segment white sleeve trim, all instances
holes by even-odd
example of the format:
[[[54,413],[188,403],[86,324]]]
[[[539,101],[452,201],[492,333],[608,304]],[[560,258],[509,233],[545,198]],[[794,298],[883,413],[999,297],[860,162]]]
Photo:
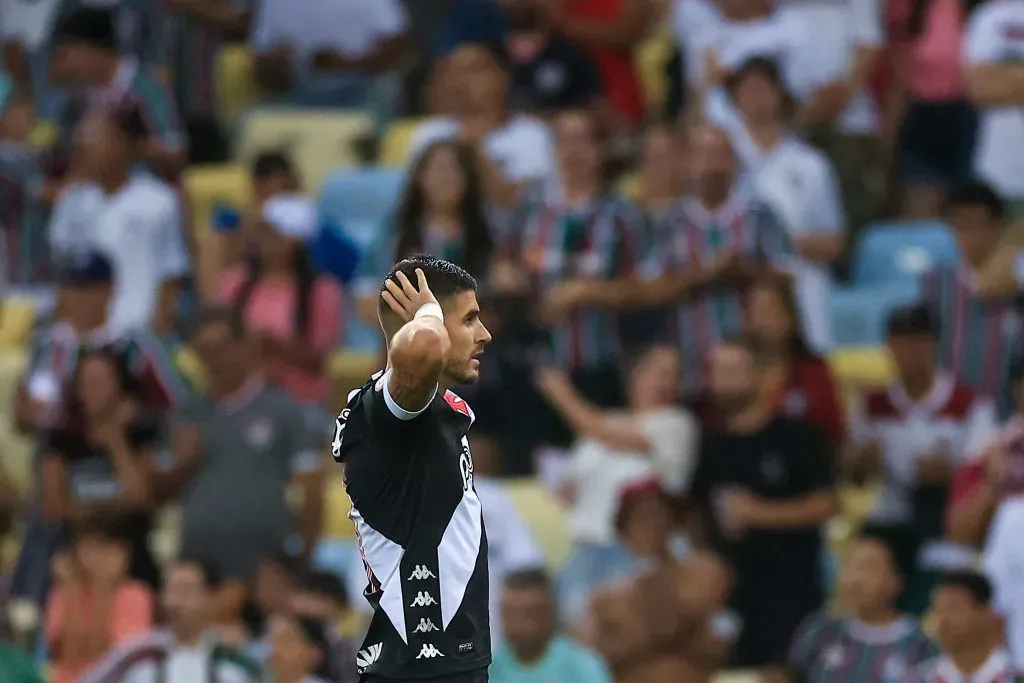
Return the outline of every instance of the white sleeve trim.
[[[383,394],[385,403],[393,416],[402,421],[409,421],[417,417],[427,410],[436,396],[438,388],[436,384],[431,395],[424,405],[419,409],[415,411],[409,411],[399,406],[392,396],[390,391],[389,382],[393,371],[388,368],[383,377]]]

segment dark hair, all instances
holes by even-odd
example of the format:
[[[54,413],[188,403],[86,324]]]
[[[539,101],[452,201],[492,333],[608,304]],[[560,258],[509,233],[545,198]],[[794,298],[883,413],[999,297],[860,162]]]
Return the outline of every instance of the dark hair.
[[[873,543],[885,550],[886,558],[893,572],[902,578],[905,574],[908,568],[904,567],[898,554],[897,549],[887,538],[871,530],[866,530],[861,532],[857,540],[860,542]]]
[[[754,56],[729,73],[726,79],[725,86],[730,98],[734,98],[736,89],[748,75],[760,75],[766,77],[775,87],[781,96],[780,115],[783,119],[790,119],[797,103],[787,87],[778,63],[773,59],[762,56]]]
[[[260,559],[260,564],[279,569],[294,579],[297,579],[302,570],[301,560],[283,550],[280,550],[264,556]]]
[[[450,262],[425,254],[419,254],[401,260],[393,266],[381,284],[380,293],[386,291],[384,283],[393,278],[401,271],[415,286],[417,279],[415,272],[418,268],[423,271],[428,284],[438,301],[442,302],[446,299],[465,291],[476,291],[478,287],[477,281],[471,274],[461,267]],[[378,314],[383,318],[386,312],[390,310],[382,298],[378,296]]]
[[[348,605],[348,595],[343,581],[334,573],[325,571],[312,571],[300,578],[299,588],[305,592],[329,599],[340,605]]]
[[[210,305],[202,308],[196,318],[192,334],[198,334],[208,326],[223,325],[227,327],[232,338],[238,341],[244,337],[246,329],[235,307],[221,305]]]
[[[126,520],[116,516],[90,516],[72,523],[70,529],[70,537],[73,542],[77,542],[85,538],[94,538],[129,545],[132,539],[131,530]]]
[[[991,604],[993,589],[987,577],[980,573],[973,571],[966,570],[949,572],[940,575],[936,582],[936,588],[946,587],[960,589],[966,591],[976,605],[987,606]]]
[[[220,588],[223,583],[223,577],[217,566],[209,562],[195,558],[183,557],[174,562],[175,567],[183,568],[188,567],[196,570],[202,578],[203,585],[206,589],[211,591]]]
[[[913,336],[937,339],[939,335],[939,323],[937,317],[929,306],[922,304],[915,305],[898,308],[891,312],[886,321],[886,329],[888,337],[899,336]]]
[[[460,204],[459,213],[464,240],[460,261],[470,272],[483,273],[487,269],[494,247],[485,210],[483,180],[474,152],[465,144],[450,140],[441,140],[427,147],[418,157],[409,176],[410,180],[400,201],[396,216],[397,243],[394,256],[396,260],[421,252],[425,247],[423,222],[427,199],[421,185],[421,177],[430,161],[438,152],[447,149],[453,152],[465,178],[465,191]]]
[[[960,184],[951,189],[946,200],[946,211],[957,207],[980,206],[985,207],[993,218],[1000,221],[1006,216],[1005,201],[986,183],[975,180]]]
[[[277,174],[286,174],[294,177],[296,175],[293,163],[289,157],[283,152],[274,150],[261,152],[253,159],[250,169],[250,176],[257,182],[266,180],[270,177]]]
[[[749,288],[748,293],[756,288],[763,288],[771,290],[778,296],[783,307],[791,319],[793,327],[788,344],[788,351],[794,359],[803,359],[815,356],[807,342],[802,325],[802,321],[794,286],[793,280],[788,274],[772,271],[763,273],[753,280]]]
[[[552,591],[554,586],[553,581],[547,571],[542,568],[531,568],[510,572],[505,578],[503,582],[506,587],[518,590],[537,590]]]
[[[292,261],[292,273],[296,286],[296,306],[293,318],[293,329],[300,337],[308,335],[312,319],[311,312],[313,289],[317,274],[314,268],[310,254],[303,244],[294,244],[293,248]],[[247,307],[263,274],[264,265],[262,256],[255,249],[247,251],[244,261],[246,276],[232,303],[238,317],[244,323]]]

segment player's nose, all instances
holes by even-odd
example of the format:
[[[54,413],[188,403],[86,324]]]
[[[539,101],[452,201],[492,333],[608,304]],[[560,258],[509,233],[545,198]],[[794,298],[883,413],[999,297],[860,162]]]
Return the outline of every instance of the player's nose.
[[[477,345],[485,345],[491,342],[492,336],[488,330],[485,326],[481,325],[480,330],[481,332],[477,340]]]

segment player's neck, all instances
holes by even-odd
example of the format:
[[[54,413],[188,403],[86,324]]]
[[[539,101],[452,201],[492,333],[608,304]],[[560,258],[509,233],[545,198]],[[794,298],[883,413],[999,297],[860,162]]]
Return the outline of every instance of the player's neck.
[[[906,394],[912,401],[917,402],[923,399],[929,395],[933,388],[935,383],[935,377],[934,372],[919,376],[911,376],[901,377],[901,383]]]
[[[517,661],[522,665],[529,667],[537,664],[544,658],[549,648],[550,640],[539,643],[521,643],[511,646]]]
[[[855,615],[856,620],[861,624],[868,627],[874,628],[890,626],[903,617],[890,607],[886,607],[876,610],[867,610],[859,611]]]
[[[747,128],[756,145],[763,151],[768,151],[774,148],[782,138],[784,129],[778,121],[774,120],[769,120],[762,122],[748,122]]]
[[[972,676],[984,665],[997,648],[989,643],[974,643],[955,650],[947,650],[946,654],[960,673],[966,676]]]

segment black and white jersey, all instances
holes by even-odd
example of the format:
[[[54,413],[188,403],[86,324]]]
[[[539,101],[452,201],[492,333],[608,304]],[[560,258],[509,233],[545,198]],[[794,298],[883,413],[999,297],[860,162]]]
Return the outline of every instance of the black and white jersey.
[[[357,662],[360,673],[401,680],[443,676],[487,668],[492,657],[489,633],[487,543],[480,504],[474,486],[468,431],[475,417],[467,404],[451,391],[436,394],[423,411],[413,414],[399,407],[388,393],[388,373],[377,373],[365,386],[351,393],[346,407],[337,418],[333,448],[334,458],[345,465],[345,485],[353,506],[348,516],[353,520],[368,581],[364,594],[375,610]]]

